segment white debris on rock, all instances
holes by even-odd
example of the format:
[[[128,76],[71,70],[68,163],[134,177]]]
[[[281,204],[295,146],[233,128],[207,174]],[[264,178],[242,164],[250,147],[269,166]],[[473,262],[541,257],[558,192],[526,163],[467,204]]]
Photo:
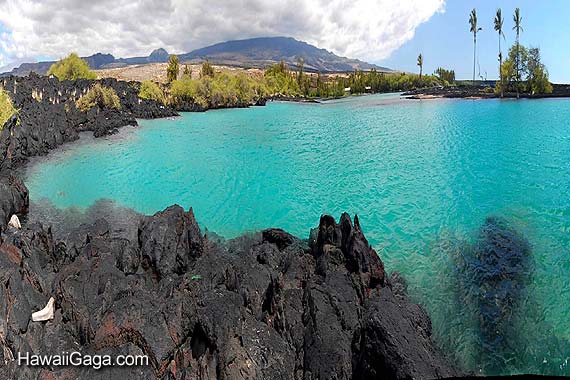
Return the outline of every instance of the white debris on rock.
[[[51,297],[48,302],[46,306],[41,310],[33,313],[32,316],[32,321],[36,322],[41,321],[45,321],[53,319],[54,315],[54,305],[55,301],[53,297]]]
[[[13,214],[11,218],[8,224],[8,225],[17,229],[21,229],[21,224],[19,219],[17,215]]]

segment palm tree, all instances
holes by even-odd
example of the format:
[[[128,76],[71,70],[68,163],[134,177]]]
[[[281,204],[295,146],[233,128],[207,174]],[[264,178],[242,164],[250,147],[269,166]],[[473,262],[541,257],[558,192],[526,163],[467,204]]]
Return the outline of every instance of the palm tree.
[[[476,47],[477,33],[482,30],[482,28],[477,26],[477,17],[476,10],[475,8],[471,10],[469,21],[470,26],[470,30],[473,34],[474,40],[474,47],[473,68],[473,87],[475,84],[475,77],[476,55]]]
[[[423,57],[420,53],[417,59],[417,66],[419,66],[420,70],[419,77],[420,81],[422,77],[423,63]]]
[[[501,70],[502,64],[501,37],[505,38],[503,31],[503,25],[504,21],[502,17],[502,15],[501,8],[498,8],[496,14],[494,21],[494,30],[498,32],[499,36],[499,80],[501,84],[501,97],[503,97],[503,92],[504,90],[502,84],[502,74]]]
[[[519,98],[519,91],[520,73],[519,69],[520,53],[520,47],[519,42],[520,32],[524,30],[521,25],[522,21],[522,17],[520,15],[520,10],[517,6],[513,18],[515,24],[513,28],[516,32],[516,68],[515,66],[516,73],[517,87],[516,85],[517,98]]]

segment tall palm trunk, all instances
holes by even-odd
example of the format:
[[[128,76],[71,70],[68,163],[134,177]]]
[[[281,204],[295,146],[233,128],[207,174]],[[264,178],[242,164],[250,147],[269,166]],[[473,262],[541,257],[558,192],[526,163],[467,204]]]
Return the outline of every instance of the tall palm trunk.
[[[474,46],[473,63],[473,74],[472,85],[475,86],[475,81],[476,63],[476,38],[474,35]]]
[[[521,59],[521,55],[519,41],[519,35],[517,32],[517,68],[516,66],[517,74],[517,99],[519,99],[520,98],[519,89],[521,81],[521,74],[519,70],[519,63]]]
[[[500,95],[502,99],[504,96],[504,85],[502,75],[502,59],[501,42],[501,34],[499,34],[499,78],[501,89],[501,93]]]

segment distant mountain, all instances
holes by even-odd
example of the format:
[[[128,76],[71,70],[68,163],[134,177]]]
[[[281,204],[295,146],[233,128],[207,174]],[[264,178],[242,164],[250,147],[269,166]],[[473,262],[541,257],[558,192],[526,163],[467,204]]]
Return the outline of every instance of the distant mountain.
[[[300,57],[303,61],[305,70],[315,72],[346,72],[356,70],[369,70],[373,68],[383,72],[389,72],[393,70],[357,60],[338,56],[328,51],[289,37],[263,37],[241,40],[228,41],[195,50],[189,53],[179,55],[180,62],[196,62],[207,60],[216,64],[252,68],[264,68],[282,60],[291,67],[296,67]],[[169,54],[165,49],[156,49],[148,57],[116,58],[110,54],[97,54],[84,58],[89,64],[92,69],[103,69],[136,65],[168,62]],[[0,74],[0,76],[11,75],[25,76],[32,72],[45,75],[54,61],[34,63],[24,63],[10,72]]]
[[[338,56],[328,51],[289,37],[263,37],[241,40],[237,40],[219,43],[214,45],[195,50],[187,54],[179,55],[180,61],[206,60],[220,64],[248,67],[265,67],[283,60],[290,66],[296,67],[299,58],[303,58],[304,66],[307,71],[336,72],[344,72],[356,70],[369,70],[374,68],[380,71],[389,72],[393,70],[357,60]]]

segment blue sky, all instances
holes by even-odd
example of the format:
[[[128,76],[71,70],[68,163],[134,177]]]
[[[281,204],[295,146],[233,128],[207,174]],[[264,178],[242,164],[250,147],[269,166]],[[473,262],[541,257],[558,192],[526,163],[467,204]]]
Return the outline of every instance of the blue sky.
[[[498,35],[493,28],[493,20],[497,7],[501,8],[505,20],[504,27],[506,39],[501,42],[504,56],[508,47],[514,42],[515,35],[512,29],[513,24],[512,17],[515,8],[519,7],[521,11],[523,28],[521,43],[527,46],[540,47],[543,61],[549,70],[551,81],[570,83],[570,51],[567,46],[570,42],[570,1],[564,0],[505,0],[501,1],[479,0],[447,0],[444,13],[437,13],[416,29],[414,38],[403,45],[387,59],[377,62],[383,65],[408,71],[417,71],[416,60],[419,53],[423,53],[424,65],[424,72],[431,73],[439,66],[455,69],[457,79],[468,79],[472,77],[473,48],[473,40],[468,23],[469,13],[472,8],[477,8],[478,21],[483,30],[478,34],[477,43],[478,57],[482,75],[490,79],[496,79],[498,75]]]
[[[491,80],[498,77],[498,35],[493,29],[493,19],[498,6],[504,11],[506,40],[502,41],[504,55],[514,40],[512,15],[516,7],[520,7],[523,20],[522,44],[541,48],[542,58],[549,71],[551,81],[570,83],[569,54],[566,44],[570,39],[570,23],[566,20],[570,12],[570,0],[351,0],[348,4],[342,1],[292,0],[241,0],[237,2],[222,0],[141,0],[116,3],[111,0],[101,0],[117,5],[112,7],[96,2],[80,0],[52,0],[49,4],[38,0],[0,0],[0,68],[37,60],[56,59],[75,51],[84,56],[98,52],[111,53],[117,57],[148,55],[154,49],[161,47],[172,53],[182,53],[220,41],[261,36],[289,35],[346,56],[358,58],[395,69],[417,72],[416,59],[420,52],[424,56],[424,73],[431,73],[439,66],[455,70],[457,79],[472,78],[473,42],[468,23],[469,11],[476,7],[480,26],[484,29],[478,34],[478,59],[481,75]],[[53,13],[54,7],[61,11]]]

